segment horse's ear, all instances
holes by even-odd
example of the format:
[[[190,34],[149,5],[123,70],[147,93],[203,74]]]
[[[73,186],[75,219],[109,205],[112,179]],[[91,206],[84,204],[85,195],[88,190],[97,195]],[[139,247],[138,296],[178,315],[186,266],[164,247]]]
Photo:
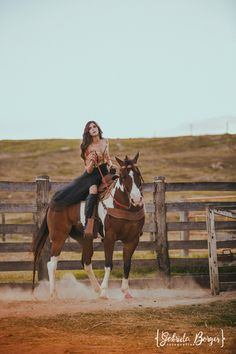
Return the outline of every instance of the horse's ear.
[[[139,157],[139,151],[134,158],[133,161],[133,163],[137,163],[137,161]]]
[[[124,162],[122,160],[115,156],[115,158],[119,165],[122,166],[124,165]]]

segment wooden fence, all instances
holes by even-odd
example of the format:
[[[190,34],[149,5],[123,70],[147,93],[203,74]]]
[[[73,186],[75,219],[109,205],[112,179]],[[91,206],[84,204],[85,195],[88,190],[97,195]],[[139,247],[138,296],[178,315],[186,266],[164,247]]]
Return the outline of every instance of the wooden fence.
[[[187,236],[190,230],[206,230],[206,221],[189,221],[186,217],[186,213],[194,211],[201,211],[206,213],[206,208],[211,206],[218,207],[235,207],[236,203],[236,195],[234,201],[229,202],[215,201],[184,201],[170,202],[166,201],[167,194],[175,192],[182,193],[189,191],[193,192],[214,191],[218,193],[225,192],[236,192],[236,182],[205,182],[175,183],[166,183],[164,177],[156,177],[152,183],[147,183],[143,184],[143,192],[153,193],[153,201],[145,203],[147,219],[143,231],[153,234],[153,240],[140,241],[136,252],[143,251],[151,251],[156,252],[154,259],[133,259],[133,265],[139,267],[150,267],[150,269],[159,269],[160,273],[169,276],[173,267],[196,267],[203,266],[208,267],[208,258],[193,258],[187,257],[169,258],[169,250],[182,250],[186,253],[189,250],[208,250],[207,239],[203,240],[189,240]],[[35,203],[0,203],[0,212],[2,215],[6,213],[33,213],[34,217],[34,223],[28,224],[10,224],[2,223],[0,226],[0,234],[4,235],[13,234],[35,234],[40,224],[49,200],[49,193],[55,191],[66,184],[61,182],[50,182],[49,176],[40,176],[33,182],[0,182],[0,191],[11,192],[31,192],[35,193]],[[215,221],[215,229],[220,231],[222,237],[218,244],[218,248],[236,248],[236,238],[233,236],[228,240],[226,230],[236,232],[236,221]],[[32,261],[0,261],[0,271],[27,271],[32,270]],[[0,252],[27,252],[31,251],[31,242],[6,242],[0,242]],[[58,269],[81,269],[80,261],[78,256],[78,260],[61,260],[58,264]],[[65,243],[63,250],[67,252],[76,251],[80,251],[80,246],[75,242]],[[168,221],[170,213],[180,213],[184,215],[180,221]],[[173,231],[181,232],[181,236],[179,240],[170,240],[168,234]],[[94,260],[93,265],[95,269],[100,269],[104,267],[104,260]],[[103,251],[103,243],[94,241],[94,251]],[[122,260],[114,260],[114,267],[122,267]],[[116,242],[115,251],[122,250],[122,243]],[[45,277],[45,263],[42,267],[42,277]]]

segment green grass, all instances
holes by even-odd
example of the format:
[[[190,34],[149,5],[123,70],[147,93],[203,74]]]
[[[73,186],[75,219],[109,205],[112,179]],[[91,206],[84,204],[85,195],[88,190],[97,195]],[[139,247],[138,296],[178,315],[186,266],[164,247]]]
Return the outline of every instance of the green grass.
[[[200,136],[194,136],[166,138],[136,139],[110,139],[110,153],[113,160],[115,155],[122,158],[127,154],[132,157],[140,150],[140,156],[139,163],[144,177],[146,181],[153,181],[154,176],[159,175],[165,175],[168,181],[195,181],[199,180],[212,181],[223,181],[235,179],[236,162],[234,157],[236,149],[236,135],[231,135]],[[45,140],[24,140],[20,141],[8,140],[4,140],[0,141],[0,162],[2,166],[0,180],[24,180],[31,181],[35,179],[36,175],[48,174],[54,180],[69,180],[81,173],[84,167],[79,155],[79,148],[81,140],[67,139],[50,139]],[[220,162],[220,168],[212,166],[216,162]]]
[[[14,153],[25,153],[27,152],[33,156],[35,156],[41,153],[50,153],[60,151],[60,152],[79,149],[78,148],[81,143],[74,139],[43,139],[45,140],[37,139],[32,140],[0,140],[0,151],[3,153],[13,154]],[[30,156],[29,154],[25,157]]]

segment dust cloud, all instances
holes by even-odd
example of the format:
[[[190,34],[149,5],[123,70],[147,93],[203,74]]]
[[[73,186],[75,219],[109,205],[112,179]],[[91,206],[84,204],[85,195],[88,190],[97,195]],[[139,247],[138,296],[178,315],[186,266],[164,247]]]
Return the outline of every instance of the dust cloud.
[[[61,280],[56,282],[56,291],[58,299],[69,299],[86,300],[90,300],[96,298],[97,296],[89,286],[85,285],[78,281],[76,279],[72,274],[65,274]],[[15,301],[46,301],[50,298],[49,295],[49,281],[43,281],[38,284],[33,293],[30,289],[25,290],[20,287],[13,288],[9,287],[11,286],[0,289],[0,300]]]
[[[49,282],[40,282],[33,294],[31,289],[23,289],[19,287],[0,286],[0,317],[19,316],[28,316],[32,317],[45,316],[52,316],[64,313],[71,314],[81,312],[104,311],[116,311],[139,308],[163,308],[183,305],[202,304],[224,299],[235,298],[235,292],[222,293],[217,297],[211,296],[209,289],[203,289],[191,279],[187,281],[180,278],[171,283],[168,287],[163,285],[158,279],[145,280],[141,284],[134,280],[130,281],[130,292],[134,298],[129,299],[125,299],[121,289],[121,281],[111,281],[109,290],[107,291],[108,300],[101,299],[98,294],[94,292],[90,285],[86,282],[77,280],[72,274],[66,274],[63,278],[56,283],[56,289],[57,295],[55,299],[49,299]]]
[[[169,288],[163,286],[163,282],[158,282],[157,279],[155,284],[154,279],[148,281],[147,279],[144,283],[139,284],[139,289],[136,284],[130,285],[130,292],[135,299],[137,298],[154,299],[160,301],[187,298],[193,299],[194,298],[203,297],[209,294],[209,290],[203,289],[192,280],[188,279],[188,283],[180,278],[173,283],[169,284]],[[97,298],[98,296],[93,290],[90,285],[88,285],[80,281],[77,281],[74,275],[68,273],[63,276],[62,279],[56,282],[56,290],[57,298],[63,300],[77,299],[78,300],[92,300]],[[23,289],[20,287],[7,287],[0,288],[0,300],[15,301],[47,301],[49,298],[49,284],[47,281],[43,281],[37,286],[33,292],[29,289]],[[123,294],[120,288],[121,282],[116,281],[114,282],[111,281],[110,287],[108,290],[108,296],[110,299],[123,300]]]

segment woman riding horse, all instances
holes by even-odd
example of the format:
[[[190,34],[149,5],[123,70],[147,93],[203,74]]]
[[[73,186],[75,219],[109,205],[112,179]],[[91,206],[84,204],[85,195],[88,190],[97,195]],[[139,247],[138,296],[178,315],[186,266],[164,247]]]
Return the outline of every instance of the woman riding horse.
[[[36,267],[42,250],[49,236],[51,242],[50,253],[51,255],[50,260],[47,264],[49,280],[50,296],[54,297],[56,293],[55,280],[55,274],[59,257],[66,240],[69,234],[78,241],[82,247],[82,265],[88,276],[94,290],[99,293],[101,298],[107,298],[107,293],[109,277],[113,266],[113,254],[115,242],[119,239],[123,244],[123,258],[124,264],[123,269],[122,290],[125,298],[130,298],[128,279],[129,277],[132,256],[138,244],[139,240],[145,220],[144,209],[144,203],[142,193],[142,184],[143,180],[137,164],[139,153],[132,160],[126,156],[124,160],[116,159],[119,165],[120,172],[113,184],[111,188],[104,182],[107,192],[103,199],[100,199],[98,206],[98,218],[101,221],[105,255],[105,273],[101,286],[98,282],[92,268],[93,245],[93,241],[91,237],[82,237],[81,233],[79,228],[79,235],[72,234],[71,230],[77,229],[79,220],[85,226],[85,202],[81,202],[77,204],[71,204],[71,200],[65,200],[71,205],[66,206],[62,198],[58,200],[63,202],[55,204],[55,196],[50,204],[63,209],[56,211],[49,206],[47,210],[45,216],[34,240],[34,264],[32,289],[34,289]],[[70,188],[76,190],[75,185]],[[102,164],[97,169],[102,173],[100,167]],[[96,167],[92,167],[95,171]]]
[[[59,211],[66,207],[80,202],[81,201],[86,199],[86,205],[85,209],[86,221],[84,236],[93,237],[94,222],[94,218],[92,218],[94,208],[97,202],[98,187],[102,180],[101,173],[104,176],[109,173],[115,173],[115,169],[113,166],[109,155],[108,140],[102,137],[102,131],[98,124],[94,121],[89,121],[84,128],[83,139],[80,147],[81,149],[81,156],[85,164],[85,172],[69,184],[62,189],[56,192],[52,198],[49,205],[52,210]]]
[[[82,247],[82,264],[90,280],[92,287],[103,298],[107,298],[108,281],[113,264],[112,260],[115,242],[119,239],[123,244],[124,276],[122,282],[122,288],[125,298],[130,298],[128,282],[132,256],[138,244],[145,218],[143,205],[142,186],[143,180],[137,164],[139,153],[132,160],[126,156],[123,161],[116,157],[120,172],[111,188],[107,184],[105,177],[108,173],[114,174],[108,148],[108,141],[102,137],[102,131],[96,122],[90,120],[85,126],[81,148],[81,156],[85,163],[85,172],[65,187],[55,193],[50,202],[41,225],[35,238],[33,247],[34,253],[34,261],[32,289],[34,289],[35,281],[35,274],[40,254],[49,236],[51,242],[50,251],[50,260],[47,264],[49,280],[50,296],[54,297],[56,293],[55,280],[55,274],[59,257],[68,235],[77,240]],[[100,226],[99,233],[104,236],[105,266],[105,273],[102,285],[99,284],[92,267],[93,245],[93,237],[94,233],[93,225],[94,221],[93,210],[97,201],[98,185],[103,181],[106,188],[106,197],[100,200],[97,213]],[[85,237],[81,237],[84,230],[81,230],[80,225],[85,225]]]

